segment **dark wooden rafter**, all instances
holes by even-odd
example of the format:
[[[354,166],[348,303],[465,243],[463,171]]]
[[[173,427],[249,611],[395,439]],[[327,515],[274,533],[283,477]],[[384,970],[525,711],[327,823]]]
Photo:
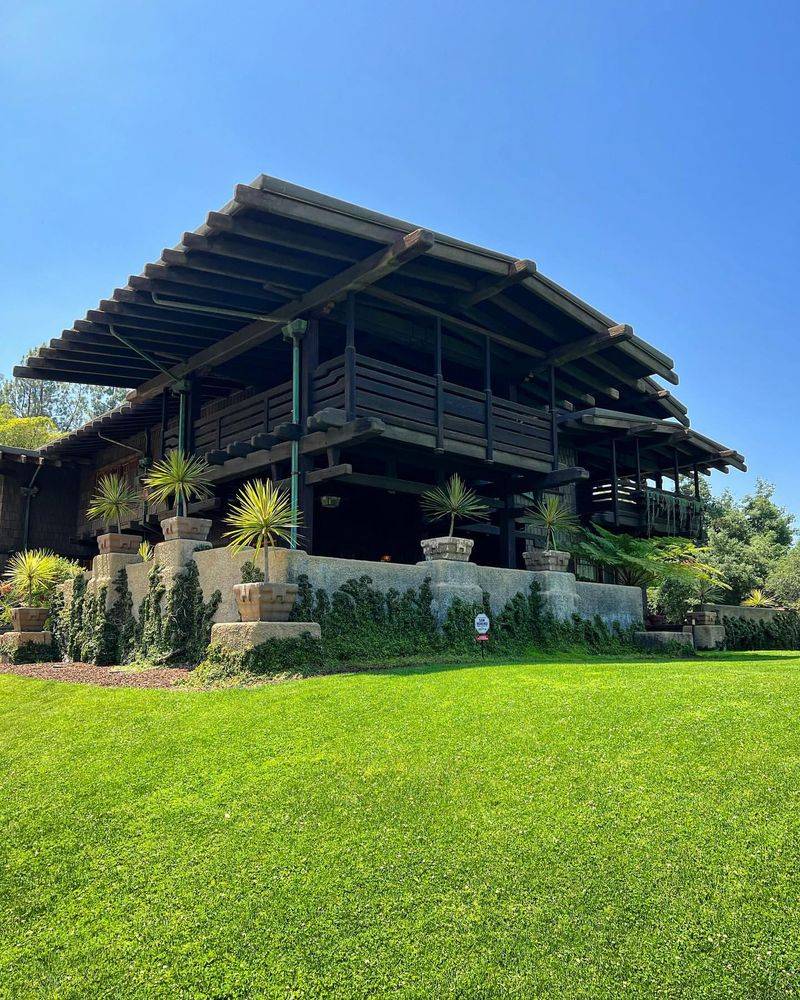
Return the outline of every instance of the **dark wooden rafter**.
[[[520,259],[509,263],[507,274],[503,276],[487,276],[479,281],[474,290],[459,297],[454,301],[459,308],[469,308],[498,294],[511,285],[516,284],[536,273],[536,266],[533,261],[526,259]]]
[[[179,379],[200,368],[217,365],[254,347],[275,336],[286,323],[319,305],[367,287],[414,257],[429,250],[434,244],[434,236],[426,230],[416,230],[389,246],[316,286],[298,299],[291,301],[268,315],[256,320],[174,368],[169,374],[156,377],[137,389],[132,398],[145,399],[162,390],[170,379]]]
[[[587,357],[595,353],[628,341],[633,337],[633,329],[627,325],[619,325],[609,329],[604,333],[596,333],[553,349],[546,354],[544,358],[531,368],[527,377],[530,378],[545,371],[552,365],[562,365],[577,359]]]

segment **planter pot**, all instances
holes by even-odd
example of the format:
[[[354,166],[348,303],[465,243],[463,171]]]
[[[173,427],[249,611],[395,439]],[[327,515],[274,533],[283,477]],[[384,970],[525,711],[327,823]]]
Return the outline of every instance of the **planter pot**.
[[[161,521],[162,532],[165,541],[177,540],[206,541],[212,525],[211,519],[182,516],[172,516]]]
[[[287,621],[297,598],[298,588],[297,584],[262,582],[255,582],[235,585],[233,589],[238,611],[243,622],[278,622]]]
[[[526,550],[522,555],[526,570],[540,572],[566,572],[569,564],[570,553],[557,550],[541,549]]]
[[[705,611],[688,612],[686,616],[686,621],[688,625],[716,625],[718,621],[718,613]]]
[[[43,631],[45,622],[49,613],[49,608],[27,607],[16,607],[11,609],[13,626],[15,632],[39,632]]]
[[[441,560],[468,562],[474,545],[474,540],[451,536],[441,536],[422,540],[421,545],[426,561]]]
[[[97,536],[98,551],[102,554],[120,553],[127,554],[136,554],[143,537],[139,535],[110,532]]]

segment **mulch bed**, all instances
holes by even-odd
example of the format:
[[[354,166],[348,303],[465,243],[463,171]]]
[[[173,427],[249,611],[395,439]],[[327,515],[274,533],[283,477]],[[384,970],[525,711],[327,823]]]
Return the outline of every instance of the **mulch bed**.
[[[98,666],[81,663],[52,663],[14,664],[0,664],[0,673],[13,674],[31,678],[79,683],[88,683],[106,686],[117,686],[147,688],[169,688],[182,684],[190,674],[187,668],[153,668],[134,670],[117,667]]]

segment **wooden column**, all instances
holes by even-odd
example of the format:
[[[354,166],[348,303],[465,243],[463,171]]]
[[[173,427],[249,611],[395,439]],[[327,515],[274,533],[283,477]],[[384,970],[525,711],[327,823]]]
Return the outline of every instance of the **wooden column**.
[[[549,368],[549,390],[551,422],[551,448],[553,453],[552,464],[552,470],[557,471],[559,466],[558,451],[558,432],[556,406],[556,367],[552,364]]]
[[[516,568],[516,540],[515,519],[512,512],[514,500],[514,494],[508,492],[504,497],[505,508],[499,511],[499,523],[500,531],[499,536],[500,544],[499,561],[501,566],[507,568]]]
[[[346,420],[353,420],[356,415],[356,359],[355,336],[355,296],[354,292],[348,292],[346,299],[346,337],[344,357],[345,371],[345,402]]]
[[[701,499],[700,487],[699,470],[697,463],[694,463],[692,467],[693,472],[694,488],[694,494],[696,501]]]
[[[619,526],[619,509],[618,486],[617,460],[616,447],[616,441],[613,437],[611,440],[611,466],[612,480],[611,484],[612,488],[612,506],[614,525]]]
[[[435,407],[436,429],[436,439],[435,452],[444,453],[444,408],[443,385],[442,348],[443,348],[441,319],[436,316],[435,323],[434,339],[435,367]]]
[[[196,435],[196,426],[199,420],[202,400],[201,395],[200,388],[195,377],[189,379],[189,387],[188,402],[187,453],[194,454],[196,447],[195,437]]]
[[[159,446],[159,452],[158,459],[164,459],[166,452],[166,444],[167,430],[169,415],[169,401],[170,389],[164,389],[161,395],[161,434]]]
[[[674,492],[676,496],[680,496],[680,481],[679,462],[679,458],[677,449],[673,449],[673,471],[675,486]]]
[[[635,444],[635,458],[636,476],[637,490],[643,490],[644,486],[642,480],[641,468],[640,447],[639,437],[634,438]]]
[[[314,400],[313,396],[314,374],[319,362],[319,321],[312,319],[308,323],[305,335],[301,343],[301,376],[300,423],[305,430],[307,418],[314,413]],[[309,554],[313,554],[315,488],[306,483],[306,474],[313,469],[313,458],[301,454],[299,468],[300,472],[299,509],[302,515],[302,524],[299,532],[301,545]]]
[[[487,335],[484,339],[484,381],[485,403],[485,422],[486,456],[487,462],[493,462],[493,424],[492,401],[491,360],[491,341]]]

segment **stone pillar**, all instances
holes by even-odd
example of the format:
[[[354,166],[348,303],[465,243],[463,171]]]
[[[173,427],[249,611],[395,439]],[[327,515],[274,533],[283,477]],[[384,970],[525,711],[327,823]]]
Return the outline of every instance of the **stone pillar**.
[[[102,588],[106,587],[106,604],[107,610],[111,607],[118,596],[115,584],[119,570],[131,564],[141,562],[141,557],[135,553],[101,553],[93,558],[91,572],[87,580],[87,589],[90,593],[99,594]],[[65,599],[69,600],[69,596],[65,593]]]
[[[185,567],[194,557],[196,551],[206,550],[212,547],[209,542],[189,539],[175,539],[158,543],[154,547],[153,561],[162,569],[162,580],[168,592],[176,577],[181,574]]]

